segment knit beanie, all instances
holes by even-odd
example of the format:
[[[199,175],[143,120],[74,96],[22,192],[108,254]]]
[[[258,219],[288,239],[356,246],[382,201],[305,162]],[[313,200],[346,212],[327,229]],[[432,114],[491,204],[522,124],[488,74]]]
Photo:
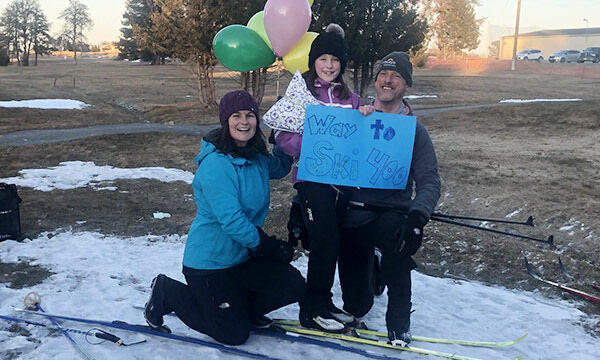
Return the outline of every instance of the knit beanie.
[[[317,58],[324,54],[330,54],[336,56],[340,61],[341,66],[340,71],[340,75],[344,73],[347,62],[347,47],[344,39],[345,31],[337,24],[332,23],[327,26],[326,30],[315,38],[312,43],[308,59],[308,67],[311,68],[314,64]]]
[[[219,115],[221,126],[224,126],[229,117],[234,113],[241,110],[247,110],[252,111],[256,116],[258,122],[260,118],[258,111],[258,105],[255,99],[248,92],[241,90],[235,90],[224,95],[221,99],[219,105]]]
[[[412,87],[413,82],[412,79],[413,67],[408,54],[404,52],[392,52],[384,57],[380,62],[377,68],[376,74],[376,78],[381,70],[392,70],[398,72],[405,80],[407,85]]]

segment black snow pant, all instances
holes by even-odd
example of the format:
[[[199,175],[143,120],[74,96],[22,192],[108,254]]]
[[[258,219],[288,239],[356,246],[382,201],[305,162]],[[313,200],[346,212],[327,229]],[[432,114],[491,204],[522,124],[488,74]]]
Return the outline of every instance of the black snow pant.
[[[374,251],[375,246],[379,248],[382,254],[381,265],[381,271],[388,289],[388,305],[386,315],[386,323],[389,330],[406,332],[410,323],[411,299],[411,270],[416,268],[416,264],[410,256],[399,256],[394,250],[398,240],[397,237],[406,219],[406,215],[390,212],[379,212],[374,220],[357,227],[346,227],[341,230],[339,265],[339,274],[345,311],[357,317],[361,317],[367,314],[373,305],[376,280],[373,273]]]
[[[167,277],[164,290],[164,312],[173,312],[188,326],[225,344],[236,345],[242,344],[248,339],[251,323],[272,311],[300,300],[305,293],[305,282],[300,272],[290,264],[278,262],[262,257],[254,257],[247,262],[231,268],[220,270],[198,270],[184,266],[183,271],[187,285]]]
[[[334,187],[330,185],[311,182],[300,182],[295,185],[298,192],[302,214],[310,240],[310,250],[307,274],[307,289],[305,297],[300,301],[300,310],[311,317],[320,313],[332,299],[331,289],[333,285],[339,250],[339,222],[346,208],[350,189],[345,187]]]

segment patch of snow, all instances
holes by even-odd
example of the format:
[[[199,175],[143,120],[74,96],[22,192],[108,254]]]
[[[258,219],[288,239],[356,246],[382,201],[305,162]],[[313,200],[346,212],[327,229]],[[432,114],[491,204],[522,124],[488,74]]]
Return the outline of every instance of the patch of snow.
[[[406,95],[408,96],[404,96],[404,98],[411,100],[422,98],[438,98],[438,96],[436,95]]]
[[[152,214],[155,219],[159,219],[170,218],[171,216],[171,214],[170,213],[156,212]]]
[[[138,179],[142,178],[158,180],[164,182],[183,181],[191,184],[194,174],[178,169],[158,167],[132,168],[115,168],[111,166],[97,166],[93,162],[71,161],[66,162],[62,162],[57,166],[44,169],[26,169],[19,171],[22,176],[0,179],[0,182],[9,183],[32,188],[41,191],[51,191],[55,189],[59,189],[63,190],[91,186],[95,187],[102,182],[120,179]],[[108,188],[102,187],[103,190],[109,190]]]
[[[511,218],[516,215],[520,213],[522,209],[518,209],[507,215],[506,214],[506,218]]]
[[[509,99],[505,100],[501,100],[500,103],[523,103],[542,102],[565,102],[582,101],[582,99]]]
[[[83,102],[77,100],[65,99],[33,99],[31,100],[24,100],[16,101],[18,100],[8,101],[0,101],[0,107],[13,108],[26,108],[49,109],[75,109],[79,110],[89,106],[91,106]]]
[[[564,226],[563,225],[560,229],[559,227],[559,231],[567,231],[572,229],[575,225],[568,225]]]

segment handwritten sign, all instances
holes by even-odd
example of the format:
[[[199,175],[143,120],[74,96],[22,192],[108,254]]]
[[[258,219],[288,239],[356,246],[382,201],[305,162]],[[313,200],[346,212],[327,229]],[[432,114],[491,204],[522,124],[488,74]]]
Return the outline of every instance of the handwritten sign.
[[[298,179],[328,184],[385,189],[405,189],[412,158],[416,125],[416,117],[375,112],[365,118],[358,110],[345,109],[314,105],[307,105],[301,153],[299,162]]]

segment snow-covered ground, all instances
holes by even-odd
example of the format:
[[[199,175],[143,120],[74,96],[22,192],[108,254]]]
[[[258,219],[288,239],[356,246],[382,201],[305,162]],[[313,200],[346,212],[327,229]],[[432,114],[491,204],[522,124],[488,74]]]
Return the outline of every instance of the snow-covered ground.
[[[26,262],[46,268],[55,273],[39,285],[16,289],[0,283],[0,315],[26,317],[14,310],[22,307],[22,298],[32,290],[41,295],[43,308],[50,313],[108,320],[119,319],[135,323],[144,323],[142,313],[133,305],[143,305],[148,298],[151,279],[160,272],[183,281],[181,262],[186,237],[177,235],[123,238],[90,232],[57,231],[19,242],[8,240],[0,243],[0,261],[7,263]],[[472,282],[430,277],[415,271],[413,275],[413,302],[412,331],[417,335],[478,340],[501,341],[514,339],[528,332],[523,342],[511,347],[496,349],[474,348],[451,345],[419,343],[415,346],[484,359],[514,359],[523,354],[523,359],[557,359],[598,360],[600,356],[599,342],[584,330],[585,325],[598,321],[598,317],[591,317],[578,310],[576,298],[568,301],[545,298],[538,293],[513,290]],[[191,180],[191,174],[175,169],[153,168],[123,169],[96,166],[92,163],[68,162],[50,169],[24,169],[19,177],[0,180],[46,191],[98,185],[100,180],[104,190],[119,190],[109,185],[112,179],[155,178],[164,181]],[[210,359],[235,359],[239,357],[201,346],[107,329],[129,341],[146,337],[147,342],[129,347],[118,347],[108,342],[94,345],[87,342],[84,335],[70,334],[95,359],[133,359],[156,360],[195,358]],[[86,358],[61,333],[30,325],[23,325],[32,335],[7,330],[12,324],[0,318],[0,354],[9,351],[16,355],[11,359],[28,359],[45,360]],[[252,335],[246,344],[238,348],[282,359],[362,359],[359,355],[303,344]],[[385,329],[386,298],[377,297],[373,308],[363,320],[372,328]],[[207,341],[211,339],[188,328],[176,318],[166,317],[166,323],[177,333],[194,336]],[[271,313],[272,317],[296,319],[299,308],[294,304]],[[403,359],[426,359],[424,355],[377,348],[373,350]],[[307,258],[303,256],[292,263],[306,274]],[[87,331],[94,326],[65,322],[63,326]],[[334,288],[334,301],[341,306],[339,287],[336,281]],[[48,321],[40,318],[31,318],[37,321]]]

